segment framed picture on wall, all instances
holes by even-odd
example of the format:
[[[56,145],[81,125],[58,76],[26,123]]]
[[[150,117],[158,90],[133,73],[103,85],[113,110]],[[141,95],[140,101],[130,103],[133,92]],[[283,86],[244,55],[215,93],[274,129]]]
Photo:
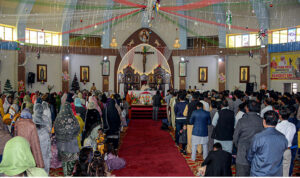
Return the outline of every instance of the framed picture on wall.
[[[207,83],[208,81],[208,67],[199,67],[199,74],[198,72],[199,79],[199,83]]]
[[[179,62],[179,76],[182,77],[186,77],[187,75],[187,63],[185,62]]]
[[[81,82],[85,83],[90,81],[90,73],[89,66],[80,66],[80,82]]]
[[[102,71],[102,76],[109,76],[110,72],[110,61],[109,60],[105,60],[104,62],[103,60]]]
[[[239,75],[240,83],[247,83],[249,82],[250,74],[250,70],[249,66],[240,66],[240,70]]]
[[[37,82],[43,82],[41,83],[46,82],[47,82],[47,65],[45,64],[37,64]]]

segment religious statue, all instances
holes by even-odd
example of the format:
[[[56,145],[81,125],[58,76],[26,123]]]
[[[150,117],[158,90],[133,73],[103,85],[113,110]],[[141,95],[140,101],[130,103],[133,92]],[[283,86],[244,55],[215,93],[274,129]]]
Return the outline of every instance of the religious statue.
[[[45,80],[45,72],[43,68],[41,68],[40,71],[40,80],[43,81]]]
[[[84,69],[83,74],[83,80],[86,81],[88,80],[87,75],[87,71],[88,70]]]
[[[201,81],[205,81],[205,76],[206,78],[205,73],[204,68],[203,70],[202,68],[201,75]]]
[[[147,48],[145,47],[142,48],[144,49],[140,52],[135,52],[135,54],[139,54],[143,55],[143,73],[145,73],[147,59],[147,55],[152,54],[154,54],[154,52],[147,52]]]
[[[242,74],[242,81],[245,81],[246,79],[246,73],[245,69],[243,69]]]

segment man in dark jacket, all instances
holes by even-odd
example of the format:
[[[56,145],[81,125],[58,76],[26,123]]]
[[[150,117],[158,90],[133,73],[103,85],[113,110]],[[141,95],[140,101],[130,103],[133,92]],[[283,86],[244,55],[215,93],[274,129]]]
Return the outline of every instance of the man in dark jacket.
[[[194,111],[198,108],[196,108],[197,103],[199,103],[199,95],[195,93],[192,96],[192,100],[188,105],[187,104],[185,109],[184,112],[184,116],[188,117],[187,118],[187,153],[191,153],[192,151],[192,146],[191,141],[193,126],[194,125],[190,124],[190,119],[193,112]],[[198,152],[201,152],[201,149],[198,149]],[[201,148],[200,146],[199,148]]]
[[[152,99],[153,101],[153,117],[152,115],[153,120],[157,121],[158,119],[158,112],[161,105],[161,98],[162,100],[160,93],[160,91],[158,91],[157,90],[156,95],[154,95]]]
[[[250,147],[251,141],[254,135],[257,133],[261,132],[263,129],[262,119],[260,118],[258,114],[260,111],[260,105],[256,101],[250,100],[247,104],[245,108],[247,114],[244,115],[238,122],[235,131],[234,130],[233,141],[234,143],[237,148],[236,167],[236,176],[241,176],[243,177],[250,176],[250,166],[248,161],[246,158],[247,152]]]
[[[176,127],[175,134],[176,143],[178,146],[179,140],[179,132],[183,127],[183,125],[187,123],[186,118],[183,114],[185,108],[187,104],[187,102],[185,100],[185,95],[181,94],[179,97],[179,102],[177,102],[174,108],[175,116],[176,117],[175,120]]]
[[[227,100],[223,100],[221,106],[222,104],[222,109],[216,113],[213,119],[212,124],[215,127],[214,132],[212,136],[214,139],[214,143],[218,143],[217,142],[221,143],[223,150],[228,152],[231,153],[232,153],[232,149],[233,143],[232,144],[234,129],[234,122],[235,124],[234,112],[230,110],[229,109]]]
[[[210,113],[204,110],[203,108],[203,104],[199,102],[197,105],[197,110],[195,110],[192,114],[190,121],[190,124],[193,124],[192,139],[192,160],[195,161],[196,159],[196,150],[198,145],[201,144],[203,147],[203,158],[204,160],[207,156],[208,152],[208,125],[212,124],[211,123]]]
[[[283,159],[283,155],[288,146],[288,142],[284,135],[275,129],[278,122],[279,116],[275,111],[267,111],[264,115],[263,124],[265,129],[259,133],[254,136],[251,145],[247,154],[247,160],[250,162],[251,166],[250,176],[256,176],[261,177],[266,176],[271,177],[269,176],[274,176],[278,177],[283,176],[283,164],[282,166]]]
[[[204,161],[201,166],[206,166],[205,176],[214,176],[212,177],[223,176],[230,177],[232,176],[231,165],[232,157],[230,156],[232,155],[227,152],[222,150],[222,145],[219,143],[215,143],[213,147],[213,151],[209,152],[208,156],[207,157]]]

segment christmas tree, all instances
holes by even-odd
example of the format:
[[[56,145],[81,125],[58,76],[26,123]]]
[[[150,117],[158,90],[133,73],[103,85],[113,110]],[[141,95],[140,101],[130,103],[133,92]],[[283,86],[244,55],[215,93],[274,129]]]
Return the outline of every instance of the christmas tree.
[[[78,80],[76,73],[75,74],[72,82],[71,89],[72,91],[77,92],[75,91],[80,90],[80,88]]]
[[[4,94],[12,94],[13,92],[13,88],[12,87],[9,79],[7,79],[5,84],[4,87]]]

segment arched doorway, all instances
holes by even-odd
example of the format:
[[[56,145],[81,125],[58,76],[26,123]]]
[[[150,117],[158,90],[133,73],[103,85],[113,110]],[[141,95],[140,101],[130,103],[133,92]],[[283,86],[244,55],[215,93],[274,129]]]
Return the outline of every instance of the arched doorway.
[[[114,77],[114,89],[117,93],[118,91],[118,72],[122,59],[129,51],[139,45],[144,44],[149,45],[155,48],[163,55],[167,62],[171,73],[171,82],[173,85],[174,81],[174,67],[172,57],[170,53],[171,53],[166,44],[156,33],[151,30],[147,28],[141,28],[128,37],[122,45],[120,50],[120,54],[117,56],[114,69],[115,76]],[[122,52],[122,51],[126,51],[127,52]]]

